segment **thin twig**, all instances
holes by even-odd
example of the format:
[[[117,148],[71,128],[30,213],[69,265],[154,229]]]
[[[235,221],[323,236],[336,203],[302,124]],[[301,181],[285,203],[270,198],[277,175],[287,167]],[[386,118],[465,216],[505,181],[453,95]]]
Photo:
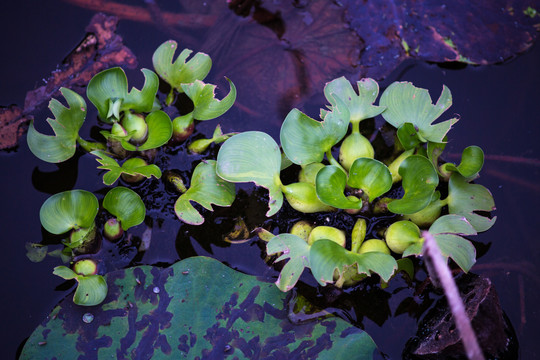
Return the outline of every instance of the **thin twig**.
[[[477,339],[468,317],[465,311],[465,307],[450,271],[433,236],[429,232],[425,231],[421,234],[424,238],[423,253],[426,263],[431,265],[427,267],[431,277],[437,278],[444,291],[456,325],[460,334],[465,350],[467,356],[469,360],[484,360],[483,353],[477,341]]]

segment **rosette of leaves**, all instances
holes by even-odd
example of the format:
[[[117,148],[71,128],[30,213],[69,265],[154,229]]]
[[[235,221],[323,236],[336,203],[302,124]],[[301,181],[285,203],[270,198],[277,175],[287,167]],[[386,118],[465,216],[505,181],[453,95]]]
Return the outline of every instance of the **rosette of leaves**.
[[[53,130],[55,134],[54,136],[42,134],[35,129],[33,120],[30,123],[27,136],[27,143],[32,153],[41,160],[51,163],[59,163],[67,160],[75,154],[77,142],[88,151],[95,149],[104,148],[101,144],[92,143],[84,140],[79,136],[79,131],[83,124],[86,116],[87,108],[86,103],[82,97],[70,89],[62,88],[59,90],[67,101],[68,107],[63,106],[58,100],[52,99],[49,104],[49,108],[55,117],[54,119],[48,118],[47,121]]]
[[[146,213],[146,209],[144,204],[139,195],[129,188],[119,186],[110,190],[103,199],[103,208],[115,217],[120,224],[123,231],[127,231],[131,227],[141,224],[144,220]]]
[[[115,67],[96,74],[90,81],[87,88],[87,96],[98,110],[100,119],[105,122],[113,125],[113,131],[101,131],[102,135],[109,140],[120,142],[123,148],[129,151],[154,149],[167,143],[172,135],[172,124],[168,115],[159,109],[156,96],[159,84],[158,76],[153,71],[146,69],[141,70],[145,78],[145,82],[141,90],[133,88],[128,93],[128,84],[126,75],[122,68]],[[149,114],[145,116],[141,114]]]
[[[208,160],[200,163],[195,168],[191,180],[191,186],[186,191],[184,186],[177,188],[183,193],[177,200],[174,207],[175,212],[179,219],[189,224],[195,225],[199,225],[204,222],[204,218],[191,203],[191,201],[196,202],[208,210],[212,210],[212,204],[225,207],[232,205],[235,198],[235,185],[222,179],[216,175],[216,161],[212,160]]]
[[[378,84],[375,80],[368,78],[364,78],[357,82],[358,94],[353,88],[350,82],[344,77],[340,77],[329,82],[324,89],[325,96],[332,106],[338,105],[334,97],[340,98],[346,105],[349,111],[352,127],[352,131],[343,141],[340,147],[339,161],[344,168],[348,171],[355,159],[363,157],[374,158],[374,150],[369,140],[362,135],[359,130],[359,125],[362,120],[375,117],[385,110],[385,106],[377,106],[373,105],[379,93],[379,88]]]
[[[295,286],[305,268],[309,268],[319,284],[324,285],[332,283],[341,288],[348,276],[357,275],[364,275],[369,276],[373,273],[378,274],[383,281],[387,282],[397,269],[397,262],[392,256],[379,252],[369,252],[361,254],[350,251],[330,239],[321,239],[314,241],[311,246],[299,236],[291,234],[281,234],[272,238],[267,245],[267,251],[268,255],[281,254],[275,261],[289,260],[283,267],[276,283],[277,287],[282,291],[289,291]]]
[[[153,176],[157,179],[161,178],[162,173],[159,167],[154,164],[148,164],[142,159],[138,159],[142,161],[130,161],[137,158],[127,159],[122,165],[119,165],[117,161],[111,157],[107,155],[107,153],[103,151],[94,151],[90,152],[97,157],[97,161],[102,165],[97,167],[100,169],[107,170],[103,177],[103,183],[110,186],[116,182],[116,181],[121,175],[138,176],[149,178]]]
[[[428,232],[432,234],[438,245],[443,256],[447,258],[451,258],[463,271],[468,272],[472,267],[476,260],[476,250],[470,241],[462,236],[477,235],[477,232],[470,222],[462,215],[449,214],[438,218],[430,227]],[[388,229],[385,235],[386,241],[391,250],[405,257],[412,255],[418,256],[422,254],[422,248],[424,240],[421,236],[420,229],[413,223],[407,220],[403,220],[392,224]]]
[[[285,185],[281,182],[280,173],[282,166],[282,156],[278,145],[268,134],[256,131],[248,131],[234,136],[226,141],[221,147],[218,154],[216,171],[218,176],[227,181],[236,183],[253,182],[259,186],[265,187],[269,192],[269,209],[266,216],[273,216],[282,206],[284,193],[291,206],[299,211],[308,212],[328,211],[333,208],[321,202],[317,197],[314,184],[302,182]]]
[[[458,118],[453,118],[449,120],[433,124],[452,104],[452,99],[450,90],[445,86],[436,104],[432,104],[432,101],[428,91],[425,89],[415,87],[412,83],[406,82],[394,82],[384,91],[380,98],[379,105],[387,107],[382,115],[385,120],[397,129],[398,138],[405,149],[411,149],[422,143],[429,142],[441,143],[453,124],[457,122]]]
[[[69,240],[64,241],[64,244],[70,248],[76,248],[80,247],[84,244],[93,240],[95,236],[95,218],[99,208],[99,204],[97,198],[90,192],[83,190],[70,190],[53,195],[45,201],[40,210],[40,220],[42,225],[48,232],[58,235],[64,234],[70,232]]]
[[[99,358],[130,358],[135,353],[147,358],[169,358],[173,359],[190,358],[229,358],[246,359],[283,357],[288,358],[346,358],[353,354],[362,359],[373,359],[376,348],[375,343],[367,333],[339,318],[327,315],[305,323],[295,323],[286,321],[295,304],[272,284],[260,281],[255,277],[238,272],[211,258],[193,257],[178,262],[169,267],[138,266],[108,273],[106,277],[109,288],[108,294],[102,304],[91,309],[74,306],[70,299],[64,299],[32,334],[22,349],[20,360],[66,358],[66,354],[76,357],[99,353]]]
[[[108,288],[107,283],[103,276],[96,274],[92,274],[78,273],[65,266],[59,266],[54,268],[53,274],[67,280],[75,279],[77,282],[77,286],[73,298],[73,303],[83,306],[95,306],[100,304],[105,298],[108,292]]]

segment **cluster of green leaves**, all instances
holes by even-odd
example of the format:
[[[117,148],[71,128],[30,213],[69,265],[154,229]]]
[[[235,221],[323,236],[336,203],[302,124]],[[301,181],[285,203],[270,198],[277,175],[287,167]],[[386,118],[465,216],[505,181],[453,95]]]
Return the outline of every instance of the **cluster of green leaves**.
[[[84,140],[79,133],[86,119],[87,105],[83,97],[71,90],[64,88],[60,90],[67,103],[67,107],[55,99],[51,100],[49,107],[55,118],[47,120],[54,132],[53,136],[39,133],[31,122],[27,138],[28,147],[37,157],[46,162],[55,163],[66,161],[74,155],[79,144],[81,148],[95,156],[99,164],[98,169],[104,170],[103,183],[111,187],[120,177],[127,183],[136,182],[149,177],[161,178],[163,172],[156,164],[147,164],[145,153],[187,137],[193,132],[195,120],[210,120],[222,115],[233,105],[237,94],[234,84],[227,79],[232,90],[221,101],[215,97],[215,85],[202,82],[212,67],[209,55],[199,53],[186,62],[192,50],[184,49],[176,60],[172,62],[177,45],[175,41],[166,41],[153,54],[154,71],[147,69],[141,69],[145,80],[142,88],[129,90],[127,77],[123,69],[116,67],[98,73],[89,82],[86,95],[96,109],[103,128],[100,133],[105,141],[97,142]],[[99,201],[92,193],[82,190],[72,190],[53,195],[43,205],[40,211],[40,217],[43,227],[52,234],[67,234],[61,254],[64,259],[69,259],[75,254],[84,253],[99,233],[95,221],[99,208]],[[212,161],[198,166],[193,175],[193,186],[178,199],[175,209],[180,218],[192,223],[202,223],[203,219],[190,202],[194,201],[211,210],[212,203],[224,206],[230,206],[235,197],[234,185],[217,178]],[[126,187],[118,186],[109,191],[103,200],[102,206],[112,217],[103,225],[103,234],[112,241],[117,240],[128,229],[141,223],[145,219],[146,208],[139,195]],[[173,120],[161,109],[162,105],[157,97],[160,76],[172,88],[165,102],[170,106],[178,93],[184,93],[193,102],[191,112],[177,117]],[[200,139],[190,144],[189,149],[194,152],[203,152],[210,144],[223,142],[234,134],[223,134],[218,124],[212,139]],[[76,279],[80,285],[92,282],[102,284],[101,275],[92,274],[90,278],[65,267],[59,267],[54,273],[66,279]],[[38,244],[28,246],[30,258],[37,262],[47,254],[47,248]],[[77,295],[83,292],[77,292],[74,301],[82,305],[94,305],[99,296],[90,301]],[[212,192],[212,186],[221,186],[217,191]]]
[[[339,209],[355,212],[373,209],[370,215],[387,211],[398,215],[412,225],[425,227],[436,226],[435,238],[446,244],[440,244],[445,256],[452,258],[464,271],[468,271],[476,260],[474,246],[459,235],[472,235],[490,228],[496,220],[483,215],[495,209],[494,202],[488,190],[480,185],[471,183],[478,175],[483,165],[483,152],[478,146],[471,146],[464,150],[460,164],[444,163],[439,165],[439,158],[445,146],[446,135],[457,118],[433,124],[451,105],[451,93],[445,85],[438,101],[434,105],[427,90],[418,88],[407,82],[394,82],[381,95],[378,106],[374,105],[379,93],[378,84],[370,78],[357,82],[358,92],[354,90],[350,82],[342,77],[327,84],[324,93],[330,105],[320,113],[321,121],[313,119],[294,108],[284,120],[280,133],[281,148],[269,135],[255,131],[245,132],[229,139],[221,146],[217,159],[217,176],[231,182],[252,182],[269,190],[269,209],[266,216],[272,216],[282,207],[284,196],[293,208],[304,213],[327,211]],[[310,267],[318,283],[332,282],[343,285],[343,275],[353,266],[358,275],[378,273],[385,282],[397,267],[396,263],[380,256],[381,260],[371,262],[372,254],[359,255],[352,249],[345,249],[334,242],[307,244],[298,236],[282,234],[270,240],[267,250],[269,254],[284,253],[278,260],[291,259],[282,271],[277,285],[285,291],[292,287],[305,267]],[[380,115],[396,129],[395,151],[392,159],[377,159],[372,144],[359,132],[359,122]],[[285,185],[280,178],[281,171],[290,162],[300,166],[298,182]],[[403,188],[403,198],[395,199],[383,196],[396,186]],[[395,254],[420,255],[422,240],[418,238],[413,249]],[[339,161],[332,154],[339,146]],[[444,207],[451,218],[441,217]],[[440,199],[441,192],[449,194],[445,199]]]

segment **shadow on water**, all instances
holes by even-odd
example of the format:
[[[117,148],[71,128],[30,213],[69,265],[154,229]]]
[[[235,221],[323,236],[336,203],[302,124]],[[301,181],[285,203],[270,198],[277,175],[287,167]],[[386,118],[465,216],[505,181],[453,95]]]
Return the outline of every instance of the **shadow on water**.
[[[464,147],[473,144],[481,146],[486,154],[486,162],[479,182],[491,190],[495,198],[498,218],[495,228],[474,239],[489,246],[489,251],[480,250],[478,263],[471,271],[491,278],[500,296],[501,303],[516,331],[520,345],[520,359],[530,359],[538,356],[534,336],[540,329],[540,321],[536,308],[539,296],[538,259],[540,248],[535,238],[536,213],[533,206],[540,200],[540,190],[536,180],[540,174],[537,113],[537,90],[540,85],[539,69],[540,47],[536,47],[506,65],[481,67],[427,64],[409,60],[401,64],[381,82],[381,91],[393,81],[412,81],[416,86],[429,89],[433,98],[437,97],[444,83],[452,90],[454,104],[450,110],[462,116],[451,133],[450,153],[459,154]],[[361,39],[335,27],[331,19],[338,11],[334,5],[322,5],[318,2],[293,2],[281,12],[271,6],[257,5],[249,17],[245,8],[236,7],[237,15],[225,8],[208,8],[196,1],[180,10],[205,15],[205,26],[192,32],[167,25],[155,27],[150,23],[121,21],[117,32],[124,37],[124,43],[137,55],[140,67],[151,68],[151,55],[155,48],[170,36],[182,36],[184,45],[210,54],[215,62],[209,80],[224,88],[223,75],[232,78],[239,90],[238,105],[219,120],[225,131],[262,130],[277,138],[282,118],[294,105],[314,117],[325,102],[320,92],[325,82],[340,75],[358,73],[359,49],[369,53]],[[5,284],[4,305],[17,304],[17,311],[6,311],[3,321],[10,330],[3,338],[4,358],[13,358],[19,345],[66,293],[66,283],[51,274],[51,269],[60,262],[52,257],[39,264],[29,262],[25,255],[24,243],[42,241],[42,230],[39,224],[39,208],[49,194],[78,187],[99,193],[103,189],[94,159],[80,154],[62,165],[48,165],[34,158],[27,148],[24,136],[17,152],[1,153],[3,196],[2,224],[6,246],[2,256],[3,271],[10,274]],[[156,179],[139,185],[134,189],[142,194],[148,209],[147,221],[133,230],[133,246],[120,249],[114,245],[105,249],[109,269],[122,265],[149,264],[167,265],[191,256],[202,255],[214,257],[240,271],[270,279],[278,273],[264,263],[264,246],[258,242],[251,231],[259,225],[278,232],[288,231],[288,224],[298,219],[286,207],[275,220],[266,220],[266,192],[249,186],[243,187],[233,207],[205,213],[206,224],[200,227],[182,224],[175,217],[173,205],[178,195]],[[13,7],[12,32],[23,34],[22,38],[6,40],[5,46],[18,55],[3,60],[2,76],[5,81],[0,93],[1,104],[21,103],[25,93],[36,85],[80,39],[93,12],[62,2],[35,3],[31,10]],[[413,336],[422,317],[439,296],[420,298],[413,291],[426,277],[421,269],[414,285],[400,278],[384,290],[370,281],[347,291],[316,287],[311,277],[304,276],[298,291],[368,332],[382,351],[392,359],[399,359],[407,340]],[[161,154],[160,161],[183,174],[186,180],[201,157],[188,155],[184,145]],[[228,235],[245,225],[248,241],[238,243]],[[145,251],[135,253],[147,231],[151,231],[152,245]],[[209,136],[217,123],[209,122],[196,127],[201,135]],[[334,48],[321,54],[320,42],[339,39]],[[321,223],[336,221],[349,226],[350,218],[313,218]],[[137,87],[142,78],[135,70],[127,74]],[[313,36],[307,31],[310,26],[320,26],[325,30]],[[302,21],[290,22],[297,12],[303,14]],[[25,24],[16,24],[23,14],[28,17]],[[19,42],[30,38],[26,50]],[[52,244],[59,239],[44,238]],[[179,10],[173,6],[164,13]],[[50,26],[50,19],[55,19],[55,27]],[[309,17],[310,11],[321,16]]]

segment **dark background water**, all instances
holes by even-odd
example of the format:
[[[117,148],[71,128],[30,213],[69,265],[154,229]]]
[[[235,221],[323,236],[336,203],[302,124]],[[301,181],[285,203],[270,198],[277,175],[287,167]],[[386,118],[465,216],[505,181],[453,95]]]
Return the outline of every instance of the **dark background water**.
[[[496,202],[497,225],[474,239],[490,245],[489,251],[477,261],[479,266],[472,271],[491,277],[501,299],[502,306],[516,330],[520,344],[520,359],[539,358],[535,337],[540,331],[539,313],[536,307],[539,302],[538,258],[540,251],[536,226],[538,213],[536,207],[540,200],[539,129],[540,47],[536,47],[504,65],[476,67],[454,70],[431,64],[408,62],[403,64],[381,83],[382,88],[397,80],[411,81],[417,86],[429,89],[433,98],[437,98],[444,83],[452,91],[454,103],[448,112],[460,114],[461,119],[450,133],[449,153],[460,153],[467,145],[479,145],[488,156],[479,182],[491,190]],[[42,237],[38,213],[42,203],[49,195],[42,190],[54,188],[54,180],[46,176],[36,176],[36,171],[51,172],[58,168],[54,165],[46,164],[31,156],[23,138],[17,151],[0,153],[2,205],[1,229],[4,248],[1,253],[3,317],[2,358],[14,358],[17,348],[66,293],[65,289],[54,290],[63,281],[52,275],[52,268],[60,263],[50,257],[40,264],[31,263],[26,257],[25,242],[40,242]],[[93,12],[59,1],[21,1],[6,3],[0,17],[0,27],[2,54],[0,72],[0,105],[23,104],[25,92],[43,84],[43,80],[80,41]],[[394,317],[381,326],[365,317],[363,325],[383,351],[395,359],[399,359],[407,334],[414,335],[416,322],[405,314]],[[151,55],[155,48],[170,37],[149,24],[121,21],[117,32],[124,37],[124,42],[138,57],[140,67],[151,67]],[[236,131],[255,129],[266,131],[276,137],[280,124],[253,120],[235,108],[224,121]],[[78,175],[74,188],[98,190],[99,178],[95,173],[96,160],[83,156],[78,163]],[[216,256],[247,272],[256,268],[258,259],[247,261],[234,260],[234,254],[225,248],[213,248]],[[169,221],[156,237],[163,239],[178,232],[181,224]],[[168,258],[146,258],[150,262],[170,262],[182,257],[175,252]],[[503,156],[536,160],[527,163],[500,160]],[[323,105],[317,99],[304,105],[308,110]],[[236,83],[239,93],[250,91],[249,84]],[[33,184],[33,176],[49,184]],[[197,253],[205,254],[206,250],[195,245]],[[43,110],[41,121],[50,114]],[[210,131],[214,124],[201,131]],[[172,238],[168,246],[175,246]],[[259,109],[271,112],[275,109]]]

